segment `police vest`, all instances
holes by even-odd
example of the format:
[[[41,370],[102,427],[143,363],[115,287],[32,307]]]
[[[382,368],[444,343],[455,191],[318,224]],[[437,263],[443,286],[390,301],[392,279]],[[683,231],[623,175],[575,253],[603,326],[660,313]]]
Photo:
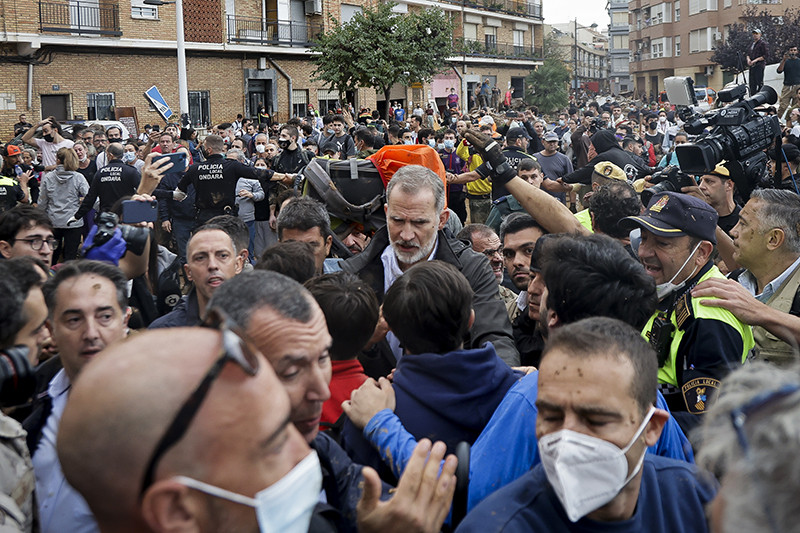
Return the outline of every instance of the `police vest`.
[[[698,319],[717,320],[729,325],[741,335],[743,348],[741,355],[741,363],[745,362],[748,354],[754,346],[753,334],[750,327],[740,321],[729,311],[722,308],[701,305],[700,301],[692,298],[689,289],[679,299],[669,314],[669,320],[673,327],[672,340],[670,344],[668,357],[658,370],[658,383],[676,387],[675,393],[680,392],[686,398],[686,391],[681,391],[681,387],[686,387],[689,383],[684,384],[678,382],[677,362],[681,360],[682,371],[688,369],[691,363],[687,362],[685,356],[679,357],[678,351],[684,334],[693,321]],[[650,340],[654,321],[662,313],[657,310],[650,318],[642,331],[642,335],[646,340]],[[706,273],[701,276],[697,283],[712,278],[725,279],[716,266],[712,266]],[[719,380],[710,379],[706,385],[712,389],[718,388]],[[704,408],[698,408],[697,411],[704,411]]]
[[[581,225],[591,232],[593,233],[591,217],[590,213],[588,208],[574,214],[575,218],[579,221]]]
[[[794,350],[790,345],[760,326],[755,326],[753,332],[756,346],[753,355],[753,359],[765,360],[778,365],[785,365],[796,361]],[[793,273],[769,299],[765,304],[772,308],[782,312],[789,313],[792,309],[793,303],[800,288],[800,267],[796,267]]]

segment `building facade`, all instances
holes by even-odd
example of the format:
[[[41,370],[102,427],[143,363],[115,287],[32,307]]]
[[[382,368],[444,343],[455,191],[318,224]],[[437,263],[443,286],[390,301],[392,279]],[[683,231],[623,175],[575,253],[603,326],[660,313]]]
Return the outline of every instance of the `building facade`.
[[[572,22],[548,26],[555,37],[558,44],[562,51],[561,55],[572,72],[571,87],[584,89],[596,93],[609,91],[608,48],[608,37],[597,30],[597,24],[587,27],[581,25],[574,21]]]
[[[177,55],[175,5],[152,6],[141,0],[0,0],[0,44],[3,75],[0,82],[0,122],[4,138],[20,113],[27,113],[30,123],[51,115],[61,120],[113,119],[117,108],[134,108],[139,129],[145,124],[162,121],[142,95],[155,84],[174,111],[178,111]],[[321,112],[340,106],[339,95],[312,77],[311,46],[317,35],[331,27],[330,15],[344,22],[376,0],[182,0],[190,115],[194,125],[202,126],[233,120],[238,113],[254,117],[261,103],[277,121],[307,114],[309,103]],[[542,61],[542,0],[403,0],[394,8],[400,13],[435,5],[446,11],[455,23],[454,42],[457,51],[433,82],[395,88],[389,98],[408,105],[412,102],[443,102],[451,86],[456,88],[465,103],[468,92],[485,77],[503,90],[512,85],[522,90],[524,77]],[[358,107],[385,109],[383,95],[368,87],[347,96]]]
[[[629,67],[630,60],[628,0],[608,0],[607,9],[610,17],[608,47],[608,63],[610,92],[616,95],[625,94],[634,89],[630,76]]]
[[[632,0],[628,3],[630,14],[630,47],[632,60],[630,66],[636,96],[654,98],[663,90],[663,78],[671,76],[689,76],[694,79],[696,87],[710,87],[718,91],[733,79],[733,75],[720,69],[710,60],[714,46],[726,39],[732,25],[743,22],[742,15],[744,8],[756,4],[777,15],[781,14],[788,6],[781,0]]]

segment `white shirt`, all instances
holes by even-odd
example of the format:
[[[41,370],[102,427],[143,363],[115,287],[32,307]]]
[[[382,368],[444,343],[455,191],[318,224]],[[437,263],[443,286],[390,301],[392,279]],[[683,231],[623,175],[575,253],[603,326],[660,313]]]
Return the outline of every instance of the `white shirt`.
[[[73,140],[65,139],[58,143],[52,143],[40,138],[35,138],[33,139],[39,148],[42,154],[42,163],[45,167],[57,165],[56,155],[59,149],[63,147],[72,148],[74,144]]]
[[[99,533],[99,529],[87,504],[81,495],[69,485],[64,477],[56,451],[56,437],[61,417],[65,408],[71,383],[63,368],[51,380],[48,387],[48,394],[52,400],[52,411],[43,428],[40,442],[32,459],[36,481],[36,494],[42,533]]]
[[[381,260],[383,264],[384,274],[384,294],[388,291],[391,286],[399,277],[403,275],[403,271],[400,268],[398,260],[390,243],[381,254]],[[393,353],[399,362],[403,351],[400,345],[399,339],[390,331],[386,334],[386,338]],[[434,260],[438,246],[438,234],[433,249],[427,260],[430,261]]]
[[[761,294],[756,294],[757,288],[757,282],[754,275],[749,270],[745,270],[738,279],[739,283],[753,295],[759,302],[766,303],[772,296],[793,273],[800,265],[800,256],[798,259],[776,278],[767,284]]]

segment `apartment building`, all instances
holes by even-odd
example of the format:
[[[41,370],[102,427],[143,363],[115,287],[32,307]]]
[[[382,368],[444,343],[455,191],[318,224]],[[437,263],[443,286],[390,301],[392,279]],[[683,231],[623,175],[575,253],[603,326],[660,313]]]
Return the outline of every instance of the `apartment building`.
[[[6,136],[20,113],[26,112],[31,123],[50,114],[61,120],[112,119],[119,108],[135,109],[138,126],[162,121],[142,96],[145,90],[155,84],[174,111],[178,111],[176,12],[174,2],[157,5],[140,0],[0,0],[0,69],[0,132]],[[375,0],[182,0],[190,114],[193,124],[204,125],[232,120],[239,113],[253,117],[262,103],[278,121],[306,113],[310,102],[322,113],[338,105],[339,96],[322,82],[312,81],[311,46],[317,36],[331,25],[330,15],[344,23]],[[503,89],[513,84],[522,93],[524,77],[542,61],[542,0],[403,0],[394,8],[400,13],[429,6],[439,6],[453,18],[456,28],[453,38],[459,55],[452,57],[432,83],[395,87],[389,99],[406,103],[435,101],[443,104],[450,87],[455,87],[465,102],[466,93],[485,77]],[[384,97],[368,87],[347,96],[358,106],[385,109]]]
[[[609,0],[607,4],[607,10],[609,14],[610,22],[608,30],[609,34],[608,43],[609,90],[616,95],[627,93],[633,90],[633,86],[630,76],[629,68],[630,58],[629,35],[630,30],[628,8],[628,0]]]
[[[572,22],[547,26],[556,38],[556,42],[562,50],[562,56],[573,74],[571,84],[572,88],[579,87],[595,93],[609,91],[608,48],[608,37],[599,31],[597,24],[593,24],[589,27],[583,26],[574,21]]]
[[[731,73],[721,71],[718,66],[710,61],[714,46],[725,39],[733,24],[743,22],[742,14],[745,7],[755,5],[779,16],[787,6],[782,0],[631,0],[628,5],[630,13],[630,43],[631,57],[630,70],[637,96],[654,96],[664,89],[663,78],[670,76],[692,76],[696,86],[706,86],[718,90],[734,78]]]

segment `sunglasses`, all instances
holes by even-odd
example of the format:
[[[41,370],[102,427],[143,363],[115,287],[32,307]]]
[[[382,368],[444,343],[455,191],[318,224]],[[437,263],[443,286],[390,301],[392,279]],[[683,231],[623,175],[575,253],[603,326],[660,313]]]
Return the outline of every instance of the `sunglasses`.
[[[208,312],[202,326],[220,331],[222,335],[222,344],[221,353],[194,391],[183,404],[161,438],[147,464],[139,495],[140,500],[147,489],[153,484],[156,468],[160,460],[168,450],[183,438],[207,395],[211,386],[221,373],[226,363],[230,361],[238,364],[248,376],[255,376],[259,369],[260,363],[255,351],[251,349],[239,333],[237,327],[221,310],[214,308]]]

